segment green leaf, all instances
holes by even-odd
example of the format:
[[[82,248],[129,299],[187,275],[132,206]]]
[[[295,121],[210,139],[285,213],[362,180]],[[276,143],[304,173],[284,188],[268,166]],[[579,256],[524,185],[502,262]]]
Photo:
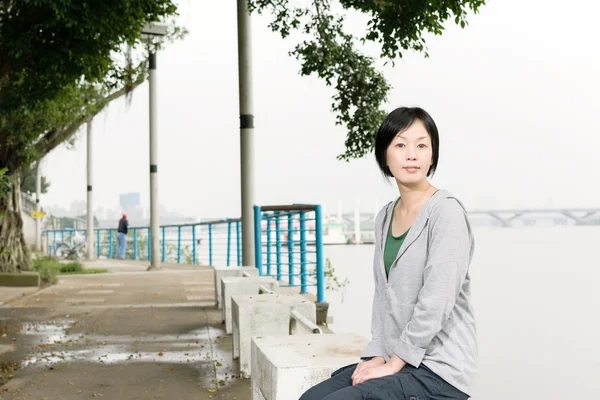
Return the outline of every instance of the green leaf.
[[[135,82],[146,77],[147,46],[158,48],[170,41],[180,39],[187,32],[174,24],[167,38],[146,43],[141,40],[141,28],[147,23],[161,19],[172,23],[177,14],[177,8],[173,0],[122,0],[108,3],[91,0],[69,1],[38,0],[12,3],[11,8],[4,8],[0,16],[2,23],[0,27],[0,131],[0,164],[16,171],[38,160],[46,153],[71,138],[86,117],[95,114],[105,107],[111,93],[131,86]],[[131,46],[136,58],[127,58]]]
[[[421,52],[425,58],[429,56],[424,37],[428,32],[440,36],[444,30],[444,25],[449,19],[464,28],[466,24],[466,16],[469,11],[475,13],[485,4],[485,0],[445,0],[425,1],[403,0],[339,0],[342,9],[362,12],[368,16],[367,31],[358,39],[343,30],[343,16],[332,12],[330,0],[315,0],[300,3],[309,5],[295,6],[287,0],[249,0],[250,12],[262,13],[269,12],[272,18],[269,27],[283,37],[289,37],[294,29],[304,38],[288,53],[300,61],[300,75],[316,75],[335,90],[331,107],[336,117],[335,124],[345,126],[347,131],[345,143],[346,149],[337,159],[346,160],[363,157],[372,150],[375,133],[385,114],[389,84],[375,66],[375,60],[362,54],[355,44],[370,42],[379,43],[381,47],[381,58],[385,64],[400,58],[408,51]]]
[[[11,202],[5,201],[6,193],[19,191],[12,177],[24,172],[51,150],[65,143],[72,143],[79,128],[101,111],[114,99],[124,96],[129,99],[134,88],[147,78],[147,53],[183,36],[188,32],[176,26],[177,8],[173,0],[129,0],[109,1],[87,0],[30,0],[4,2],[0,6],[0,170],[0,207],[11,219]],[[0,270],[27,269],[27,248],[24,242],[9,240],[13,235],[2,234],[0,238],[0,247],[11,251],[11,257],[0,257]],[[141,37],[141,29],[145,24],[160,20],[170,23],[172,27],[167,37],[144,42]],[[17,223],[5,229],[22,230],[22,225]],[[22,182],[23,188],[34,186],[30,179]],[[43,191],[49,184],[42,179]]]
[[[9,175],[8,174],[9,171],[7,167],[2,167],[4,168],[0,168],[0,198],[1,198],[12,191],[13,178]],[[4,215],[0,215],[1,218]]]

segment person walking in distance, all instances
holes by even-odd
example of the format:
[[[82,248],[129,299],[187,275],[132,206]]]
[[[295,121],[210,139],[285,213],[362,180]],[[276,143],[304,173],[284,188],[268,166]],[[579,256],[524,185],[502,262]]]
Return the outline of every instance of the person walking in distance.
[[[123,213],[118,225],[117,244],[117,259],[125,259],[125,255],[127,246],[127,239],[128,227],[129,223],[127,219],[127,213]]]
[[[382,123],[375,139],[375,157],[382,174],[396,183],[399,194],[378,213],[375,222],[375,250],[373,268],[375,288],[373,299],[371,327],[372,339],[362,353],[360,362],[345,366],[332,373],[330,378],[313,386],[301,396],[301,400],[468,400],[477,369],[477,344],[475,319],[471,296],[470,265],[474,251],[474,239],[465,208],[459,199],[446,190],[434,187],[429,180],[437,168],[440,148],[438,129],[432,117],[422,108],[401,107],[391,112]]]

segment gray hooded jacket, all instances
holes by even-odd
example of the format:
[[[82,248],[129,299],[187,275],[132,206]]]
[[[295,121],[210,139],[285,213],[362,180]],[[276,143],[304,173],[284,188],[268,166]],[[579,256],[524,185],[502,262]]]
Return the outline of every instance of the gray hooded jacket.
[[[375,291],[372,314],[372,340],[362,354],[362,358],[380,356],[388,361],[394,353],[408,364],[418,368],[421,362],[446,381],[464,393],[469,394],[471,384],[476,372],[477,347],[474,315],[470,300],[470,287],[469,266],[473,255],[474,241],[466,213],[462,203],[445,190],[439,190],[424,205],[410,229],[391,268],[387,279],[384,264],[384,248],[395,202],[391,202],[378,213],[375,223],[375,238],[374,271]]]

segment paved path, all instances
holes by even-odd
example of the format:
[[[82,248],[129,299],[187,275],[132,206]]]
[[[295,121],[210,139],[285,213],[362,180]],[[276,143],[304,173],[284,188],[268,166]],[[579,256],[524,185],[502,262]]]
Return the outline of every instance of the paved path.
[[[208,268],[167,266],[161,271],[145,271],[147,263],[95,261],[89,267],[111,269],[110,274],[61,276],[57,285],[12,300],[0,306],[0,375],[4,380],[0,392],[0,399],[75,399],[90,398],[123,399],[250,399],[249,380],[239,379],[238,365],[231,360],[231,336],[224,333],[219,311],[214,306],[213,270]]]

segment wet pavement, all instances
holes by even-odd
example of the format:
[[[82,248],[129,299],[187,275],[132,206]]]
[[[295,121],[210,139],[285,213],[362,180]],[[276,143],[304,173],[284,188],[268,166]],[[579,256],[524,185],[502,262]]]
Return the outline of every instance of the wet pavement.
[[[0,399],[77,399],[95,397],[114,399],[250,399],[250,381],[239,378],[237,363],[232,360],[232,338],[224,333],[219,309],[201,304],[214,300],[214,287],[203,282],[212,282],[213,276],[206,269],[201,271],[172,271],[84,276],[62,278],[58,285],[11,302],[0,308],[0,388]]]

